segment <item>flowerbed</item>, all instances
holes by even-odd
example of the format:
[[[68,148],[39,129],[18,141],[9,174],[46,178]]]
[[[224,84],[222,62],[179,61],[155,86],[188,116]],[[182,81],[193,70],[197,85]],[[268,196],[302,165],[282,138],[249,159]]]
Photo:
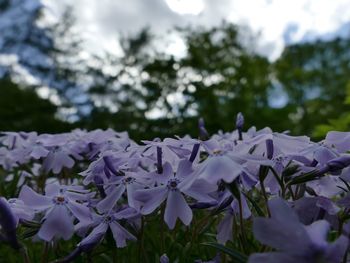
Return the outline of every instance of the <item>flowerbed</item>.
[[[268,128],[257,130],[253,127],[243,133],[243,117],[238,114],[236,131],[208,136],[202,121],[199,126],[201,140],[187,136],[143,141],[140,145],[131,140],[126,133],[119,133],[112,130],[97,130],[89,132],[80,130],[62,134],[47,134],[4,132],[0,138],[0,160],[1,170],[0,194],[1,255],[8,262],[18,262],[22,256],[25,262],[240,262],[335,262],[347,262],[350,206],[350,154],[350,132],[329,132],[322,142],[313,142],[306,136],[291,136],[287,134],[273,132]],[[10,246],[19,253],[9,253]]]

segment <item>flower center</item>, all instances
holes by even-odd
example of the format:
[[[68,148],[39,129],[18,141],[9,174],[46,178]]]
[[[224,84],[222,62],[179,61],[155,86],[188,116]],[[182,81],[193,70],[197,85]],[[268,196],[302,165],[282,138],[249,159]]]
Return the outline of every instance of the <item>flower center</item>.
[[[167,185],[168,189],[173,191],[177,190],[177,187],[180,182],[179,180],[175,178],[176,179],[173,179],[169,180]]]
[[[222,154],[222,151],[220,149],[216,149],[214,150],[213,151],[213,155],[218,155]]]
[[[113,221],[113,217],[109,215],[104,217],[104,222],[107,223],[111,223]]]
[[[54,203],[59,205],[66,204],[68,202],[65,198],[64,196],[56,196],[53,201],[54,201]]]
[[[135,178],[131,177],[125,177],[127,178],[123,179],[123,183],[126,184],[133,184],[131,183],[135,182]]]

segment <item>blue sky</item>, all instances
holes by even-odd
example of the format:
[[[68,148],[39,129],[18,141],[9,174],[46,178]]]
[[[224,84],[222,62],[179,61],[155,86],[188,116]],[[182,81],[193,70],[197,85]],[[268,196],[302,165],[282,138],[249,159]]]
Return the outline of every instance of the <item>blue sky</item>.
[[[90,0],[76,0],[72,1],[66,0],[43,0],[52,12],[58,14],[62,7],[68,4],[72,6],[75,11],[79,29],[87,40],[89,49],[96,50],[106,49],[115,53],[119,53],[118,36],[130,34],[136,32],[145,26],[150,26],[156,34],[162,35],[175,26],[195,25],[212,26],[218,24],[224,19],[248,27],[254,34],[259,36],[259,40],[256,44],[256,50],[260,53],[267,56],[272,60],[278,57],[286,44],[323,37],[328,38],[338,35],[348,34],[350,26],[350,0],[344,0],[217,0]],[[181,55],[185,48],[180,38],[173,34],[168,35],[164,47],[168,52]]]

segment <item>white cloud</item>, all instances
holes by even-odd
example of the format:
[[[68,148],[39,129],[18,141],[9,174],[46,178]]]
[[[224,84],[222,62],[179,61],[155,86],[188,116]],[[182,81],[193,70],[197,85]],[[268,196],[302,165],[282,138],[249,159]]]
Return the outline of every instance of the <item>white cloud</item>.
[[[81,31],[89,40],[91,49],[105,49],[118,52],[118,36],[133,33],[146,26],[150,26],[156,33],[163,34],[175,26],[184,26],[190,24],[209,26],[216,25],[224,19],[232,22],[249,26],[253,32],[260,35],[257,45],[258,51],[272,59],[278,58],[287,41],[294,42],[312,39],[319,36],[332,34],[342,26],[350,21],[350,0],[295,0],[291,1],[283,0],[150,0],[82,0],[68,1],[44,0],[47,4],[55,9],[59,9],[65,4],[70,3],[75,9]],[[176,43],[183,45],[180,41],[176,40],[170,50],[182,50],[182,47],[176,47]]]

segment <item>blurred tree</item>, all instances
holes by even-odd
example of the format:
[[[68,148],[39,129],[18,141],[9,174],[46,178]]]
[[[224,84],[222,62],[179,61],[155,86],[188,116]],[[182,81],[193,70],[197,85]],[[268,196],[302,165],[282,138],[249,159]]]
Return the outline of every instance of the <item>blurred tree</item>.
[[[40,133],[47,132],[54,133],[68,131],[74,126],[66,122],[62,122],[54,117],[58,108],[47,100],[38,97],[34,90],[26,88],[22,88],[12,82],[8,79],[1,79],[0,84],[1,93],[0,100],[1,109],[0,112],[0,131],[36,131]]]
[[[88,82],[86,73],[91,66],[88,61],[92,61],[91,57],[85,59],[82,55],[83,51],[81,37],[74,26],[75,20],[69,7],[64,11],[58,21],[52,22],[46,18],[46,10],[40,0],[14,0],[3,2],[0,9],[0,28],[2,32],[0,36],[0,77],[10,77],[14,82],[38,89],[44,88],[52,94],[57,94],[61,104],[59,109],[62,118],[78,119],[80,116],[87,115],[92,107],[92,103],[86,94],[86,90],[92,81]]]
[[[241,112],[245,115],[246,127],[254,125],[261,129],[267,125],[277,131],[289,130],[295,134],[309,134],[316,128],[314,135],[319,136],[332,127],[340,129],[348,129],[350,121],[347,114],[350,110],[348,103],[341,103],[346,95],[346,86],[349,82],[350,54],[347,49],[350,43],[350,39],[337,39],[330,41],[318,41],[287,46],[282,55],[275,63],[271,63],[264,57],[258,55],[250,49],[247,43],[242,44],[242,34],[247,34],[244,29],[231,24],[225,23],[213,28],[189,28],[179,29],[174,33],[182,35],[185,41],[186,52],[183,58],[173,57],[161,51],[149,29],[145,29],[135,36],[123,38],[121,42],[124,55],[120,57],[106,53],[100,56],[85,53],[82,47],[82,40],[75,27],[75,22],[70,9],[63,13],[60,21],[52,24],[42,23],[43,8],[39,0],[0,0],[0,27],[2,31],[0,38],[0,77],[11,77],[12,81],[39,89],[43,88],[58,96],[60,104],[57,109],[61,118],[76,122],[77,126],[90,129],[111,127],[117,130],[127,130],[135,140],[186,134],[197,135],[197,118],[204,117],[209,132],[216,132],[219,128],[225,131],[233,129],[236,113]],[[288,94],[287,104],[279,109],[271,107],[272,94],[277,85]],[[316,126],[324,123],[328,118],[330,125]],[[7,91],[0,87],[1,96]],[[20,19],[14,19],[21,13]],[[7,111],[1,106],[0,111]],[[254,37],[248,41],[254,42]]]
[[[294,112],[291,116],[293,131],[298,134],[311,134],[316,125],[322,124],[328,119],[336,119],[343,113],[350,110],[349,105],[342,103],[346,95],[346,87],[350,80],[350,53],[349,51],[350,39],[338,38],[330,41],[318,41],[310,43],[304,43],[287,46],[279,59],[274,65],[276,76],[289,96],[289,104],[297,106]],[[324,136],[317,127],[318,132],[313,134],[319,136]]]

